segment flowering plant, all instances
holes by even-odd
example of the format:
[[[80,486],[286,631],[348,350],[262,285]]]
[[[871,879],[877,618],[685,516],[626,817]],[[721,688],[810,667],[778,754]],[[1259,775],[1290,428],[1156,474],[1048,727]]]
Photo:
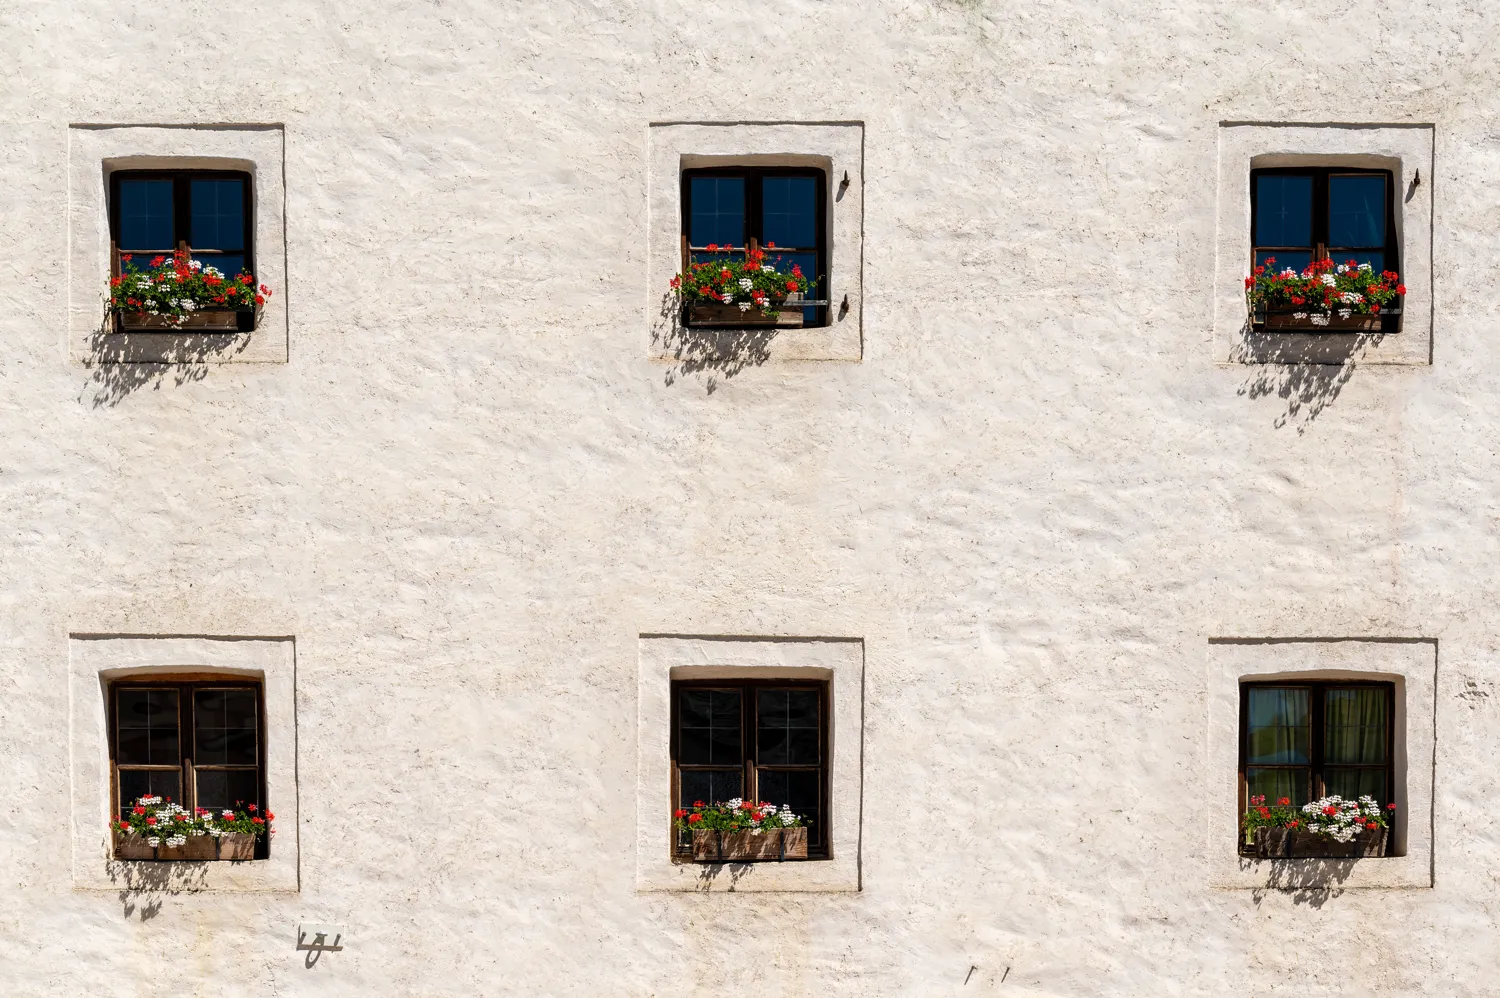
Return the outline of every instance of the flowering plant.
[[[191,812],[167,798],[148,794],[138,799],[127,814],[110,820],[111,829],[122,834],[137,833],[152,847],[162,846],[175,847],[183,845],[189,837],[208,835],[218,837],[231,832],[259,837],[269,833],[274,814],[267,810],[262,815],[254,803],[243,809],[225,809],[218,811],[200,808]]]
[[[753,247],[746,247],[743,260],[729,259],[692,263],[686,271],[673,277],[670,283],[673,293],[685,304],[710,304],[737,305],[742,313],[754,308],[762,315],[771,316],[776,306],[784,303],[790,294],[810,292],[817,282],[803,273],[799,265],[793,264],[788,272],[783,272],[774,265],[766,262],[766,251]],[[711,244],[706,248],[711,252],[734,252],[734,246]],[[775,243],[767,243],[767,249],[775,250]],[[779,263],[783,257],[777,256],[774,262]]]
[[[1281,797],[1274,806],[1267,806],[1267,797],[1260,795],[1250,797],[1250,807],[1241,819],[1247,842],[1253,842],[1255,830],[1259,828],[1276,828],[1299,829],[1344,843],[1350,842],[1361,831],[1388,827],[1387,814],[1395,811],[1396,803],[1387,804],[1383,812],[1376,799],[1367,795],[1354,800],[1346,800],[1336,795],[1323,798],[1298,808],[1292,807],[1289,798]]]
[[[232,280],[213,267],[191,259],[186,251],[180,250],[170,257],[159,255],[153,258],[148,269],[142,269],[133,261],[131,253],[121,255],[122,275],[110,279],[110,306],[112,310],[163,316],[179,325],[193,311],[209,309],[245,309],[263,305],[271,290],[263,284],[256,286],[252,274],[242,271]]]
[[[1292,807],[1290,799],[1286,797],[1279,798],[1276,805],[1268,806],[1264,795],[1250,797],[1250,807],[1243,817],[1243,823],[1247,842],[1253,842],[1255,830],[1260,827],[1279,828],[1297,828],[1303,824],[1296,809]]]
[[[788,805],[776,806],[767,802],[755,803],[737,798],[721,804],[709,804],[697,800],[691,809],[680,808],[674,812],[674,827],[680,831],[715,830],[733,832],[763,829],[793,828],[802,826],[802,818],[792,812]]]
[[[1373,797],[1366,795],[1350,801],[1334,795],[1304,805],[1302,809],[1307,829],[1312,832],[1345,843],[1350,842],[1362,829],[1371,831],[1388,827],[1385,815],[1377,801]],[[1396,805],[1392,803],[1386,806],[1386,810],[1394,811]]]
[[[1245,278],[1245,294],[1252,313],[1267,309],[1296,309],[1298,317],[1308,317],[1313,325],[1326,325],[1334,312],[1346,319],[1355,314],[1378,315],[1383,308],[1407,293],[1396,272],[1384,270],[1377,275],[1369,264],[1351,260],[1335,265],[1331,259],[1315,260],[1300,272],[1288,267],[1277,273],[1274,269],[1275,257],[1267,257],[1264,265],[1256,266],[1253,274]]]

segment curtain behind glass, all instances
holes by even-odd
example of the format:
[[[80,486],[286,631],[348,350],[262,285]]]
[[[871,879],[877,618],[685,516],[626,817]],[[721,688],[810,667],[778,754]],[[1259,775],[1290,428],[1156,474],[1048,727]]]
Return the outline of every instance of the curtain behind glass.
[[[1247,691],[1248,720],[1246,762],[1247,793],[1249,797],[1265,796],[1272,805],[1285,796],[1299,806],[1307,801],[1309,792],[1311,731],[1309,689],[1251,688]]]
[[[1328,688],[1325,693],[1324,778],[1327,792],[1348,799],[1369,794],[1383,804],[1389,800],[1386,769],[1389,759],[1388,721],[1389,701],[1386,689],[1375,687]]]

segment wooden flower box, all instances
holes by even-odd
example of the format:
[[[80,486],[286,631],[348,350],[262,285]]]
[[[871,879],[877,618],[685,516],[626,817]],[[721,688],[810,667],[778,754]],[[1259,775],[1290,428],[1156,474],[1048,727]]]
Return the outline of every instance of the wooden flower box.
[[[114,858],[118,860],[193,861],[245,861],[254,859],[256,836],[230,832],[218,837],[210,835],[188,836],[184,845],[173,847],[162,845],[153,848],[145,838],[134,833],[123,833],[116,831],[114,835]]]
[[[693,859],[698,862],[736,862],[777,861],[787,859],[806,859],[808,854],[807,831],[805,827],[723,832],[715,830],[695,830],[692,834]]]
[[[1262,828],[1255,829],[1255,856],[1265,859],[1333,858],[1360,858],[1384,856],[1386,852],[1388,829],[1361,830],[1350,842],[1345,843],[1300,829],[1274,828]]]
[[[190,333],[225,333],[250,332],[256,328],[257,309],[200,309],[186,316],[179,322],[164,316],[132,312],[114,312],[114,331],[120,333],[144,332],[155,333],[185,332]]]
[[[769,327],[786,328],[799,328],[804,326],[803,306],[789,307],[792,303],[790,299],[785,305],[766,313],[754,307],[742,311],[737,304],[691,304],[686,307],[686,324],[690,327],[721,328]]]
[[[1353,332],[1379,332],[1383,327],[1383,316],[1400,313],[1388,310],[1376,315],[1352,313],[1346,318],[1340,316],[1335,312],[1327,316],[1327,323],[1315,323],[1312,317],[1321,313],[1306,310],[1290,309],[1272,309],[1255,312],[1252,316],[1252,326],[1257,331],[1280,332],[1344,333]]]

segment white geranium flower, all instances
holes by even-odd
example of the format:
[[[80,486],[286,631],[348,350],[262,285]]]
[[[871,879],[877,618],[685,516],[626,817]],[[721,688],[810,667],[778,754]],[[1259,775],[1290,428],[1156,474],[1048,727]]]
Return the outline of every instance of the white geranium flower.
[[[1337,265],[1336,272],[1340,274],[1346,273],[1348,269],[1347,265],[1341,265]]]
[[[1283,270],[1279,276],[1295,278],[1295,277],[1299,276],[1295,269],[1288,267]]]
[[[194,260],[189,264],[190,268],[194,271],[200,271],[203,269],[203,265],[200,261]]]
[[[731,304],[735,301],[732,295],[725,294],[720,300],[724,304]]]
[[[1339,317],[1342,319],[1347,319],[1352,315],[1352,310],[1348,309],[1340,309],[1338,312]]]
[[[1363,301],[1363,296],[1355,292],[1345,292],[1340,295],[1340,300],[1345,303],[1359,303]]]
[[[1333,275],[1324,273],[1321,278],[1322,283],[1327,286],[1333,286],[1336,284],[1336,280]]]
[[[1312,315],[1311,320],[1312,324],[1316,326],[1327,326],[1330,320],[1328,316],[1324,315]]]
[[[1367,263],[1360,263],[1357,269],[1361,271],[1372,271],[1373,269],[1371,264]]]
[[[750,290],[753,285],[753,281],[749,278],[741,278],[738,283],[741,289],[746,291]]]
[[[222,279],[224,277],[223,273],[213,266],[207,266],[203,268],[202,273],[207,276],[211,276]]]
[[[747,311],[751,308],[751,304],[748,302],[741,302],[738,307],[743,312]]]
[[[767,265],[762,265],[761,270],[766,273],[774,273],[775,271],[774,267]]]

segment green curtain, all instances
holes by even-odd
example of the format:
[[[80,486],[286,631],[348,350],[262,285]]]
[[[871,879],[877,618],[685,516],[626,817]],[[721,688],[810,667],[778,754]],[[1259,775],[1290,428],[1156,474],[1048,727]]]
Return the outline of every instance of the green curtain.
[[[1310,735],[1309,690],[1290,688],[1251,688],[1248,692],[1248,729],[1247,762],[1251,765],[1305,765],[1309,763]]]
[[[1385,689],[1371,687],[1357,688],[1328,688],[1325,694],[1325,761],[1330,764],[1385,764],[1387,760],[1387,698]]]

